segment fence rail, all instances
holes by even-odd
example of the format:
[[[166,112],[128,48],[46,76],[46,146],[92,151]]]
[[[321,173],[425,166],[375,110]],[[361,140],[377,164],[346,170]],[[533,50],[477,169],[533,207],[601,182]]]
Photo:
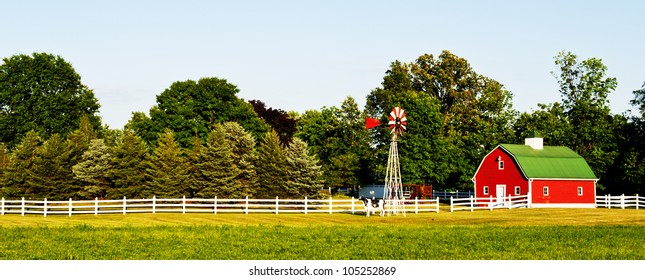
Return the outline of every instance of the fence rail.
[[[450,198],[450,212],[462,210],[467,210],[472,212],[479,209],[484,209],[492,211],[494,209],[502,209],[525,208],[529,208],[529,202],[528,195],[521,196],[510,196],[498,198],[491,196],[487,198],[476,198],[472,196],[465,198]]]
[[[596,196],[596,207],[615,208],[619,208],[623,209],[628,208],[632,208],[632,207],[636,209],[645,208],[645,198],[638,195],[632,196],[625,196],[624,194],[620,196],[613,196],[609,195],[601,196]]]
[[[51,215],[100,214],[156,213],[242,213],[246,214],[253,213],[301,213],[305,214],[314,213],[366,213],[366,208],[362,201],[354,198],[341,200],[327,199],[278,199],[251,199],[247,197],[240,199],[223,199],[215,197],[211,199],[197,198],[158,198],[154,197],[150,199],[124,199],[112,200],[85,200],[75,201],[71,199],[59,201],[37,200],[9,200],[1,199],[0,208],[0,215],[11,214],[39,214],[45,216]],[[412,199],[405,200],[403,210],[408,213],[431,212],[439,212],[439,199],[428,200]]]

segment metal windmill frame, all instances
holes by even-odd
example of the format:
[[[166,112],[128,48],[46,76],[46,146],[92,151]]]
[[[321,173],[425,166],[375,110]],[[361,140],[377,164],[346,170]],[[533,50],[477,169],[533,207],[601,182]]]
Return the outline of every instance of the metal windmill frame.
[[[385,181],[384,192],[384,210],[388,215],[402,213],[405,217],[405,199],[403,196],[403,190],[400,165],[397,142],[399,138],[406,129],[407,123],[407,119],[404,110],[399,107],[395,107],[390,114],[388,123],[392,136],[389,152]]]

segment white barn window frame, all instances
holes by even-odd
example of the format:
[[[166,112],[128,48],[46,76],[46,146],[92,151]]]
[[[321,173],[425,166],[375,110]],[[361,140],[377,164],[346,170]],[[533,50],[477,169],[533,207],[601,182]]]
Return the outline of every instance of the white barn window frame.
[[[582,186],[578,186],[577,188],[577,192],[578,196],[583,196],[583,188]]]
[[[549,188],[548,186],[544,186],[543,189],[543,195],[545,196],[549,196]]]
[[[515,186],[514,191],[515,189],[515,195],[520,195],[520,188],[519,186]]]
[[[484,195],[488,195],[489,193],[489,188],[488,186],[484,186],[483,189]]]

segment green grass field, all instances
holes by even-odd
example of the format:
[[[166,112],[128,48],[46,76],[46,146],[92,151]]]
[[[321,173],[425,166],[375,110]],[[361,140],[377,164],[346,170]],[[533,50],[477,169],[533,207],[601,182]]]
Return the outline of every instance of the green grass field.
[[[394,260],[450,260],[563,259],[574,260],[645,259],[645,211],[613,209],[515,209],[491,211],[427,213],[385,217],[344,214],[248,214],[130,214],[126,215],[30,216],[8,215],[0,216],[0,259],[96,259],[181,260],[185,259],[234,260],[270,259],[277,260],[364,260],[371,259]]]

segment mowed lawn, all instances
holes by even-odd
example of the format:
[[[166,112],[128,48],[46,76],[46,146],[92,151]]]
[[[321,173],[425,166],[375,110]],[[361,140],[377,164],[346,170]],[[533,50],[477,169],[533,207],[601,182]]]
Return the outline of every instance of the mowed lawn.
[[[371,260],[489,260],[523,259],[538,260],[562,259],[575,260],[645,259],[645,210],[624,209],[522,209],[449,213],[444,209],[439,213],[411,214],[385,217],[344,214],[160,214],[92,215],[59,216],[9,215],[0,216],[0,259],[40,259],[59,260],[63,259],[144,260],[256,260]]]

